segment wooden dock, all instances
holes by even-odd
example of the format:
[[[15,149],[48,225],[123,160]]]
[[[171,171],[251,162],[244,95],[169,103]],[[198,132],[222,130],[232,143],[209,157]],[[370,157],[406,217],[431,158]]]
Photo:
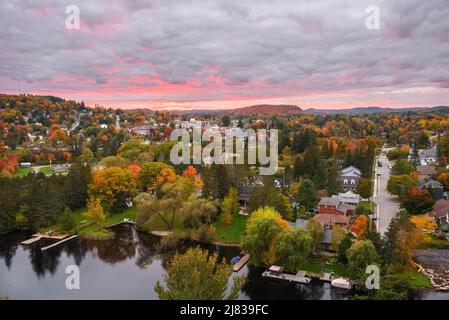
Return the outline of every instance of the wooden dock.
[[[250,258],[249,254],[245,254],[237,263],[233,265],[233,270],[234,272],[238,272],[242,267],[247,264]]]
[[[333,277],[331,273],[325,273],[327,272],[323,273],[323,275],[319,277],[320,280],[326,282],[331,282],[333,279]]]
[[[52,236],[48,235],[42,234],[37,233],[32,235],[32,238],[29,239],[21,242],[22,245],[30,245],[41,240],[42,239],[48,239],[61,240],[67,237],[67,235]]]
[[[44,251],[56,246],[57,246],[68,241],[78,237],[78,235],[73,235],[73,236],[63,239],[55,243],[45,247],[41,248],[41,251]]]
[[[306,272],[304,271],[299,271],[296,275],[284,273],[280,272],[281,273],[275,273],[268,270],[264,272],[263,272],[262,276],[267,277],[283,280],[285,280],[291,282],[298,282],[296,283],[306,284],[310,283],[311,279],[311,278],[306,276]]]

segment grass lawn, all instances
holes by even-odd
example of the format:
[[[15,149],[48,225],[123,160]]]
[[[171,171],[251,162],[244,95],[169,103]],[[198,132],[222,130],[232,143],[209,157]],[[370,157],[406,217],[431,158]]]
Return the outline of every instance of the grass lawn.
[[[404,272],[404,274],[407,278],[410,285],[414,287],[421,288],[432,288],[432,285],[429,279],[422,273],[421,273],[414,269],[411,268]]]
[[[27,175],[32,172],[32,168],[31,167],[29,168],[19,168],[16,173],[16,177],[23,177]]]
[[[328,272],[332,272],[336,274],[337,276],[344,277],[346,276],[346,267],[343,265],[331,265],[315,263],[305,262],[307,263],[302,264],[300,269],[304,271],[305,271],[316,274],[320,274],[324,271]]]
[[[360,201],[358,205],[358,207],[362,208],[365,210],[363,211],[368,211],[372,212],[373,210],[373,203],[368,201]]]
[[[137,213],[137,207],[130,207],[125,210],[121,213],[108,215],[106,219],[101,222],[99,226],[94,225],[88,221],[82,214],[87,209],[80,209],[72,212],[74,218],[79,228],[78,233],[79,235],[92,237],[97,238],[103,238],[107,236],[110,236],[110,232],[102,228],[119,222],[126,218],[130,220],[135,221]],[[46,229],[49,230],[54,230],[60,232],[62,226],[56,225]]]
[[[224,226],[221,224],[221,220],[215,221],[214,226],[216,227],[217,235],[217,241],[224,243],[234,243],[239,244],[240,240],[244,233],[246,224],[248,217],[237,214],[232,216],[232,223],[228,226]]]
[[[54,170],[49,166],[45,166],[41,168],[40,168],[39,172],[46,174],[53,174],[54,172]]]

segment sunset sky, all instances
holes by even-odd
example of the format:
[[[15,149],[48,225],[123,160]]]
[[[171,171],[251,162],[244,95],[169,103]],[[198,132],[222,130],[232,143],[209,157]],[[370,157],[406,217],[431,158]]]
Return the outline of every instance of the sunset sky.
[[[107,1],[77,0],[13,0],[0,2],[0,92],[13,94],[20,93],[53,95],[108,107],[166,109],[224,109],[259,104],[296,104],[303,108],[345,108],[375,106],[398,107],[449,105],[449,0],[348,1],[286,0],[273,1],[257,0],[222,1],[118,0]],[[74,4],[80,8],[80,30],[68,30],[65,25],[67,6]],[[380,8],[380,30],[370,30],[365,27],[366,9],[371,4]]]

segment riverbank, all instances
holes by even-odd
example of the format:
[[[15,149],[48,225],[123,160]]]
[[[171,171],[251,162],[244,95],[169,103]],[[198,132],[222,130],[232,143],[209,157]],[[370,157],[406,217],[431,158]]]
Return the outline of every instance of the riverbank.
[[[83,214],[87,209],[82,209],[72,212],[73,217],[75,221],[76,225],[75,229],[70,235],[78,234],[80,236],[87,239],[98,240],[106,240],[114,238],[115,234],[111,231],[106,229],[106,227],[116,224],[126,219],[132,221],[136,221],[137,211],[136,207],[130,207],[120,213],[116,214],[111,214],[107,216],[105,220],[100,222],[97,224],[91,223],[87,221]],[[64,233],[62,226],[58,224],[44,229],[43,232],[49,232],[59,234]]]

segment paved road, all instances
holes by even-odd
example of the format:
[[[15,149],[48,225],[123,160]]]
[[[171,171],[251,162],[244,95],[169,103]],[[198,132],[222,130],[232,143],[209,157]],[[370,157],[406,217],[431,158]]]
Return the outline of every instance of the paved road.
[[[390,176],[389,161],[385,156],[381,155],[379,158],[382,164],[382,168],[376,165],[376,177],[374,178],[377,179],[375,185],[376,189],[374,193],[373,201],[378,205],[378,230],[382,236],[387,229],[390,223],[391,219],[395,216],[399,209],[398,201],[397,196],[393,196],[386,191],[387,183]],[[379,172],[381,176],[377,175]]]

